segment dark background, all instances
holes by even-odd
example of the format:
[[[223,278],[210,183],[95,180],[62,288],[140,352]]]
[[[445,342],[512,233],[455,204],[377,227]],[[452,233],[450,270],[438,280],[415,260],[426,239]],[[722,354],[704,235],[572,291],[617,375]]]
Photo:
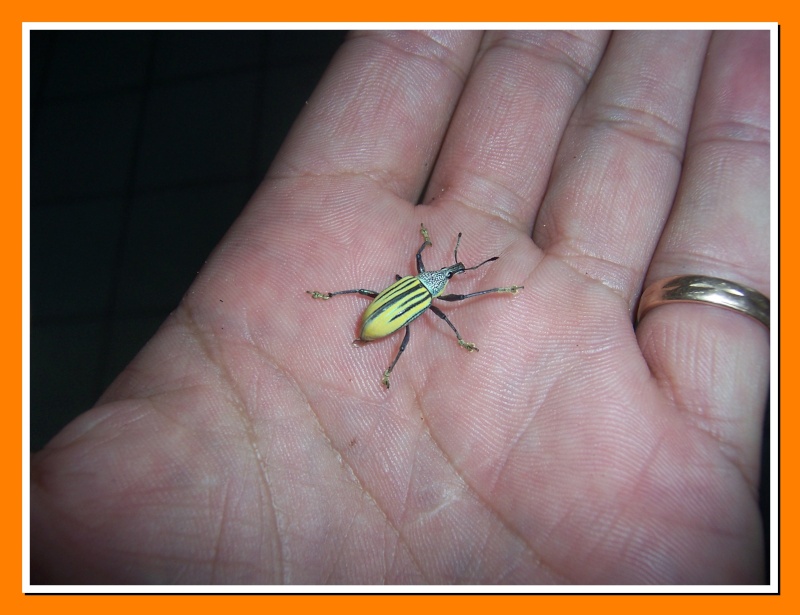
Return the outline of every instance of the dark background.
[[[203,263],[252,194],[292,124],[344,37],[344,32],[325,31],[34,31],[30,32],[31,360],[31,450],[38,450],[75,416],[88,409],[176,306]]]
[[[37,451],[75,416],[88,409],[176,306],[206,258],[244,206],[264,174],[292,124],[345,35],[339,31],[34,31],[30,32],[31,364],[30,450]],[[768,443],[765,438],[760,502],[768,531]]]

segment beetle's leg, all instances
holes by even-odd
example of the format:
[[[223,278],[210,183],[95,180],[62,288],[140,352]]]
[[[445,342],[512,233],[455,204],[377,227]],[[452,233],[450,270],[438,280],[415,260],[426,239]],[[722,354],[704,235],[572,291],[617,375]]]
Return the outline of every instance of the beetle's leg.
[[[446,322],[454,332],[456,335],[459,345],[471,352],[478,350],[477,346],[472,343],[464,341],[456,328],[443,312],[435,305],[431,305],[430,308],[435,314]]]
[[[326,300],[332,298],[333,296],[345,294],[359,294],[374,298],[379,294],[378,292],[365,289],[356,289],[352,290],[339,291],[328,293],[324,293],[316,291],[305,291],[314,298]]]
[[[477,296],[492,293],[510,293],[515,294],[520,290],[524,288],[523,286],[512,286],[510,287],[495,288],[467,294],[451,294],[438,296],[437,298],[446,301],[458,301]]]
[[[406,327],[406,332],[397,354],[395,358],[387,370],[383,374],[382,382],[388,390],[389,386],[389,376],[405,349],[408,343],[410,336],[410,327],[408,324]]]
[[[422,252],[426,246],[432,246],[427,229],[425,229],[424,224],[421,224],[421,234],[423,235],[424,241],[422,245],[416,254],[416,262],[418,274],[426,271],[421,256]]]

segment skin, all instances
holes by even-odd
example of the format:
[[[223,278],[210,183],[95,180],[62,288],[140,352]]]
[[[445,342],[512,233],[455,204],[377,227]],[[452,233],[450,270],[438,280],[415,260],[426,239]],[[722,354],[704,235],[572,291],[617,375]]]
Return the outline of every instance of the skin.
[[[31,579],[38,583],[435,583],[703,583],[764,583],[764,542],[757,502],[761,429],[769,381],[769,336],[766,328],[742,314],[703,305],[674,304],[653,309],[635,329],[635,310],[643,286],[669,275],[697,273],[731,279],[769,295],[769,35],[765,32],[545,32],[352,33],[296,123],[263,183],[171,317],[98,402],[31,459]],[[440,306],[479,353],[465,353],[443,321],[430,312],[413,323],[409,347],[393,371],[389,392],[379,382],[404,333],[358,347],[352,345],[367,298],[352,295],[314,301],[305,291],[384,287],[413,271],[421,221],[432,234],[424,259],[429,270],[450,264],[457,231],[464,233],[458,257],[468,265],[499,254],[500,260],[451,280],[447,293],[462,293],[515,283],[526,288],[517,295],[491,295]]]

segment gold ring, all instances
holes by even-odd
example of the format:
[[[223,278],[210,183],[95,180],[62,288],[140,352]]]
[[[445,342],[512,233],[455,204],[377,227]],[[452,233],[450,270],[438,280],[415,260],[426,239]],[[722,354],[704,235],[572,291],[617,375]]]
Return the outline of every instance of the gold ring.
[[[770,301],[766,296],[752,288],[719,278],[697,275],[683,275],[662,279],[649,286],[641,296],[636,323],[640,322],[645,314],[655,307],[672,302],[695,302],[708,304],[744,313],[770,328]]]

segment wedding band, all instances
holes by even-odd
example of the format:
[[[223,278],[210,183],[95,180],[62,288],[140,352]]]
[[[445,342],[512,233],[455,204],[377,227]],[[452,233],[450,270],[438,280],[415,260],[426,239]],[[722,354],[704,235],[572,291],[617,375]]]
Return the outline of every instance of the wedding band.
[[[683,275],[662,279],[649,286],[641,296],[636,323],[641,321],[645,314],[654,308],[672,302],[695,302],[708,304],[740,312],[753,318],[767,327],[770,328],[770,300],[755,289],[719,278],[697,275]]]

